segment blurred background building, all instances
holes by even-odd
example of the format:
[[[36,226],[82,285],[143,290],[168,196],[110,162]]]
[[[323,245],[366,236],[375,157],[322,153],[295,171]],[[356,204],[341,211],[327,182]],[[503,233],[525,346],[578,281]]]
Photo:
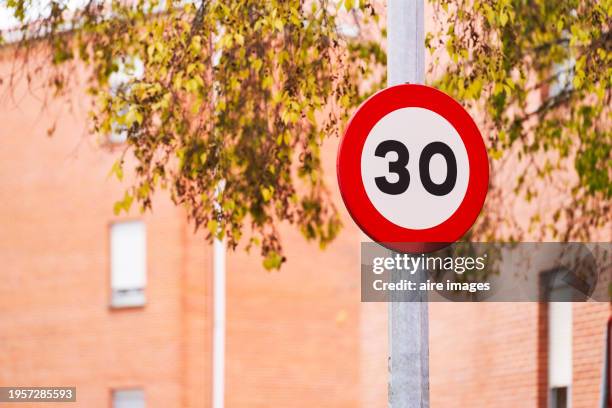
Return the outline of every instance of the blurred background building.
[[[76,92],[66,101],[44,101],[22,81],[13,92],[0,83],[0,257],[3,266],[0,284],[0,386],[77,386],[77,406],[90,408],[211,407],[213,395],[213,250],[201,233],[195,234],[182,209],[174,206],[165,194],[159,194],[152,213],[140,214],[133,208],[129,216],[113,216],[113,203],[121,198],[126,185],[107,175],[122,148],[121,129],[104,141],[90,135],[87,123],[88,100],[84,93]],[[345,230],[325,252],[307,243],[290,227],[282,227],[288,262],[280,272],[265,272],[258,253],[232,252],[227,253],[225,383],[226,407],[386,407],[387,305],[360,303],[359,242],[364,238],[344,212]],[[485,407],[596,408],[601,393],[606,323],[612,311],[608,303],[563,304],[507,303],[483,304],[430,304],[431,399],[433,407]],[[336,188],[334,165],[337,140],[328,141],[325,153],[328,185]],[[12,69],[10,53],[0,53],[0,72]],[[44,137],[51,124],[57,129],[52,137]],[[338,191],[334,192],[339,208],[343,210]]]

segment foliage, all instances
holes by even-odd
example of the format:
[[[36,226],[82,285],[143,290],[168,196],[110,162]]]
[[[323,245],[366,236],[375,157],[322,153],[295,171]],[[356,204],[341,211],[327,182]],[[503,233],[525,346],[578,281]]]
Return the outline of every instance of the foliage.
[[[512,226],[514,219],[510,197],[519,195],[529,202],[535,201],[542,190],[549,192],[558,189],[558,196],[548,197],[549,203],[532,216],[530,230],[519,229],[510,236],[513,240],[532,232],[539,232],[541,238],[550,237],[563,240],[588,239],[594,231],[603,226],[610,227],[612,188],[612,116],[611,109],[612,61],[612,0],[432,0],[436,7],[437,29],[426,36],[426,43],[434,57],[433,68],[443,66],[436,85],[465,103],[480,121],[481,129],[488,139],[495,170],[515,174],[515,185],[508,187],[503,180],[496,180],[490,189],[488,219],[481,220],[479,234],[493,238],[500,234],[504,224]],[[569,168],[577,177],[566,178]]]
[[[326,0],[206,0],[196,3],[185,0],[89,1],[81,7],[73,8],[67,0],[3,0],[22,24],[15,52],[25,61],[34,49],[50,51],[34,75],[49,67],[47,87],[60,95],[71,86],[71,67],[85,62],[91,74],[89,91],[93,98],[93,129],[103,136],[120,127],[127,135],[126,149],[110,171],[121,179],[125,168],[135,162],[136,181],[115,206],[115,211],[128,211],[134,202],[149,210],[152,196],[160,188],[168,189],[174,202],[185,207],[196,228],[203,226],[209,239],[223,236],[233,249],[249,225],[249,245],[260,245],[266,269],[278,268],[284,260],[278,228],[280,221],[295,224],[306,237],[325,245],[336,236],[341,226],[322,174],[320,148],[324,138],[338,133],[352,107],[384,82],[384,32],[376,25],[378,13],[369,2],[346,0],[331,4]],[[611,129],[612,35],[610,31],[612,0],[433,0],[435,28],[425,39],[433,57],[429,72],[434,84],[463,102],[476,117],[489,146],[494,175],[483,217],[468,236],[474,239],[500,239],[505,231],[511,240],[523,239],[536,229],[542,236],[564,240],[588,239],[593,231],[610,225],[612,136]],[[529,204],[556,187],[560,193],[533,215],[528,230],[515,223],[511,200],[520,196]],[[142,62],[143,72],[115,87],[112,76],[123,70],[137,71],[136,61]],[[351,39],[339,30],[342,22],[351,21],[361,34]],[[499,175],[515,172],[514,185],[508,186]],[[31,19],[31,11],[43,9],[40,18]]]
[[[151,208],[151,196],[160,188],[168,189],[174,202],[185,207],[196,228],[205,227],[209,239],[222,237],[235,249],[247,225],[251,227],[248,246],[260,245],[266,269],[278,268],[284,261],[277,224],[284,221],[297,225],[307,239],[317,240],[322,246],[333,240],[342,226],[322,175],[320,148],[325,138],[337,134],[350,108],[360,101],[366,91],[357,85],[370,77],[372,86],[377,86],[376,74],[385,58],[377,42],[344,36],[339,28],[344,20],[358,27],[378,21],[374,8],[364,3],[344,2],[346,7],[323,0],[304,2],[296,0],[206,0],[196,3],[183,0],[151,0],[99,2],[91,0],[81,8],[69,9],[69,2],[53,0],[45,16],[30,22],[27,11],[35,6],[28,0],[7,0],[26,35],[18,41],[21,50],[33,47],[34,39],[50,47],[53,71],[48,84],[60,94],[69,87],[71,75],[62,67],[84,61],[91,71],[89,91],[95,102],[92,113],[94,131],[105,136],[119,128],[127,135],[126,149],[110,171],[121,179],[130,154],[135,158],[136,182],[115,205],[115,212],[128,211],[134,202],[144,210]],[[111,81],[118,71],[136,72],[136,61],[143,65],[143,72],[115,85]]]

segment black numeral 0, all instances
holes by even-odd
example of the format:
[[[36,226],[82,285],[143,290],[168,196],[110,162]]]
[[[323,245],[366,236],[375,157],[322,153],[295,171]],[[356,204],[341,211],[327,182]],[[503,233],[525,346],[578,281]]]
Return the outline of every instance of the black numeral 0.
[[[424,187],[431,195],[442,196],[449,194],[453,189],[456,183],[457,175],[457,164],[454,154],[449,146],[441,142],[432,142],[425,147],[422,152],[419,161],[419,169],[421,181]],[[445,159],[447,166],[447,174],[445,180],[441,184],[437,184],[432,181],[429,170],[429,166],[431,159],[435,154],[441,154]]]
[[[419,159],[419,169],[421,181],[426,191],[435,196],[443,196],[449,194],[453,189],[456,183],[457,175],[457,165],[455,155],[449,146],[441,142],[432,142],[424,148]],[[406,167],[409,160],[409,152],[406,146],[402,143],[396,140],[387,140],[380,143],[375,150],[375,156],[384,158],[390,152],[396,152],[398,159],[389,163],[389,173],[393,173],[398,175],[398,181],[392,183],[387,180],[385,176],[375,177],[375,182],[378,188],[384,193],[392,195],[398,195],[404,193],[408,188],[410,181],[410,175]],[[431,159],[435,154],[439,154],[443,156],[447,165],[447,174],[445,180],[440,184],[434,183],[430,176],[429,166]]]

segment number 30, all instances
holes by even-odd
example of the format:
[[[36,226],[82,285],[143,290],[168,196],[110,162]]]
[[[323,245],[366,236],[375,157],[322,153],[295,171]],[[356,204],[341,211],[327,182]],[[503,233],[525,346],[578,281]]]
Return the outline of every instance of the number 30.
[[[442,142],[437,141],[428,144],[423,150],[419,159],[419,170],[421,182],[426,191],[435,196],[443,196],[449,194],[453,189],[456,183],[457,175],[457,165],[455,156],[450,147]],[[387,140],[380,143],[375,150],[375,155],[384,159],[389,152],[395,152],[398,156],[397,161],[390,161],[388,165],[389,172],[398,175],[398,180],[392,183],[387,180],[386,176],[376,177],[375,182],[378,188],[384,193],[392,195],[398,195],[403,193],[408,189],[410,182],[410,175],[406,167],[409,160],[409,152],[406,146],[402,143],[396,140]],[[447,172],[445,180],[440,184],[434,183],[430,176],[429,166],[431,159],[435,154],[439,154],[443,156],[446,162],[447,168]]]

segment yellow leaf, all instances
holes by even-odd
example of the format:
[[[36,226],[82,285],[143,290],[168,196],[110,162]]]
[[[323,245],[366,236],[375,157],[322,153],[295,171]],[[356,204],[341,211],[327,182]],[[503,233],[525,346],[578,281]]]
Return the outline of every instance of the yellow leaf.
[[[123,173],[121,160],[117,160],[113,165],[108,175],[108,177],[109,177],[114,174],[120,182],[123,178]]]
[[[135,123],[141,124],[143,119],[142,115],[138,110],[136,107],[132,106],[128,111],[125,117],[125,124],[128,128],[130,127]]]
[[[262,87],[265,89],[269,88],[272,86],[273,82],[273,80],[271,76],[266,76],[262,81]]]
[[[508,21],[508,16],[505,11],[502,10],[500,13],[500,23],[502,27],[505,26]]]
[[[282,20],[278,18],[274,20],[273,25],[278,31],[282,31],[284,28],[284,24]]]

